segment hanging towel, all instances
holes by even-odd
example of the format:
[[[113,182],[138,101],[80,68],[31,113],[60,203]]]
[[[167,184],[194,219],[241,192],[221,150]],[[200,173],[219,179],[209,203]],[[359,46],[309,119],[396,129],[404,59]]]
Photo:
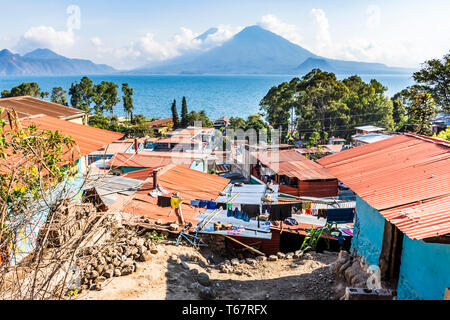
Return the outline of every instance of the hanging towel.
[[[215,210],[217,207],[217,203],[212,201],[209,201],[207,205],[207,209],[211,210]]]
[[[287,218],[291,217],[292,211],[292,205],[290,204],[278,204],[276,205],[272,205],[271,210],[270,220],[275,221],[283,221]]]
[[[344,208],[342,209],[329,209],[327,212],[327,222],[346,223],[352,223],[354,218],[354,209],[352,208]]]
[[[217,209],[222,208],[223,210],[227,210],[227,204],[225,203],[217,203],[216,209],[217,207]]]
[[[262,207],[262,212],[263,214],[268,213],[270,214],[271,209],[271,205],[269,204],[263,204]]]
[[[157,205],[161,207],[171,207],[171,197],[163,196],[158,196],[158,198]]]
[[[200,200],[199,205],[200,208],[203,208],[207,206],[209,202],[210,201],[204,200]]]
[[[180,205],[182,203],[183,199],[174,197],[172,197],[171,200],[171,206],[173,209],[177,209]]]
[[[260,205],[246,204],[247,205],[243,205],[245,204],[241,205],[241,211],[246,214],[250,218],[255,218],[260,215]]]
[[[201,200],[192,200],[191,199],[190,204],[195,207],[199,207],[200,201]]]

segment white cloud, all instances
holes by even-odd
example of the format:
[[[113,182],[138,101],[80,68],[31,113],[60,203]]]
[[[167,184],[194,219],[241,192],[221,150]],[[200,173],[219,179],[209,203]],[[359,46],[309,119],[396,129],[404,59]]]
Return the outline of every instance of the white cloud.
[[[315,45],[315,53],[325,55],[330,54],[332,49],[333,44],[331,38],[328,18],[323,10],[314,8],[310,11],[313,16],[317,28],[316,32]]]
[[[381,18],[381,11],[379,6],[375,5],[369,5],[366,10],[366,17],[367,15],[366,25],[371,29],[376,29],[380,26]]]
[[[33,27],[26,31],[19,41],[17,45],[17,49],[22,52],[29,51],[38,48],[47,48],[53,50],[60,51],[72,47],[75,43],[75,35],[72,30],[64,31],[56,31],[53,27],[47,26],[42,25]]]
[[[288,24],[281,21],[275,16],[271,14],[269,14],[262,17],[258,24],[260,26],[265,29],[277,34],[283,37],[292,42],[300,45],[303,38],[299,27],[293,24]]]

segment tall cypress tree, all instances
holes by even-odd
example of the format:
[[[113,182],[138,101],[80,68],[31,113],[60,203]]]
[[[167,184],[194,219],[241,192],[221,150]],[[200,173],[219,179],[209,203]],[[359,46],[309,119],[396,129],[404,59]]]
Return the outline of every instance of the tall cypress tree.
[[[179,128],[180,124],[180,123],[177,111],[176,105],[176,101],[175,98],[171,107],[172,115],[174,126],[173,128],[175,129]]]
[[[182,128],[186,128],[188,125],[188,112],[186,99],[183,95],[182,105],[181,116],[181,126]]]

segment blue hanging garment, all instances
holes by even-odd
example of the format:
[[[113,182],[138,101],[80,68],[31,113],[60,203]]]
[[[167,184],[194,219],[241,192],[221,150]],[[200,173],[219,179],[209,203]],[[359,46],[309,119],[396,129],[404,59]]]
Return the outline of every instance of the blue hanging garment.
[[[207,209],[211,210],[215,210],[217,207],[217,203],[212,201],[208,201],[207,208]]]

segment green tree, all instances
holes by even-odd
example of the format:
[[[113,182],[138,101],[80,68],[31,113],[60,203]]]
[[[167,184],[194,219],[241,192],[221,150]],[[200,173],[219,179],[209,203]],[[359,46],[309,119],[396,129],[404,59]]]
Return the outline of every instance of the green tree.
[[[231,117],[229,120],[229,128],[235,130],[240,128],[244,129],[246,124],[245,120],[239,117]]]
[[[79,84],[78,82],[72,83],[71,87],[69,90],[70,99],[72,107],[79,109],[87,113],[90,112],[93,99],[94,95],[94,86],[92,80],[87,77],[83,77]]]
[[[410,96],[411,102],[407,109],[408,115],[408,129],[422,135],[432,135],[431,124],[432,119],[436,113],[436,104],[431,94],[426,92],[419,91],[415,88],[412,88]]]
[[[132,122],[133,115],[132,115],[134,108],[133,101],[133,97],[134,91],[133,89],[129,87],[128,83],[123,83],[122,86],[123,98],[122,96],[123,102],[124,110]]]
[[[176,100],[174,100],[172,104],[171,109],[173,121],[174,124],[173,129],[178,129],[180,127],[180,123],[178,114],[176,106]]]
[[[52,90],[51,98],[51,102],[59,104],[66,106],[68,106],[67,96],[67,92],[61,87],[54,87]]]
[[[18,86],[13,87],[11,90],[3,90],[1,93],[2,98],[12,97],[25,96],[29,96],[37,98],[41,97],[41,90],[36,82],[32,82],[30,83],[23,83]]]
[[[147,120],[145,116],[141,114],[137,114],[133,119],[132,124],[143,124],[147,122]]]
[[[213,127],[213,123],[212,122],[209,118],[204,110],[199,111],[201,112],[192,111],[188,114],[187,119],[188,126],[194,126],[196,122],[201,122],[203,128],[204,127]]]
[[[186,128],[188,125],[188,111],[186,99],[183,95],[182,103],[181,118],[181,126],[182,128]]]
[[[442,111],[446,112],[450,112],[450,53],[444,55],[443,60],[435,59],[429,60],[424,63],[421,70],[413,74],[413,78],[417,83],[420,90],[430,93],[435,101]]]
[[[40,97],[43,99],[49,98],[47,97],[51,94],[49,92],[45,91],[43,92],[41,92]]]
[[[441,131],[437,134],[433,135],[433,137],[435,137],[449,141],[450,141],[450,127],[447,127],[446,130],[443,130]]]
[[[113,116],[114,114],[114,107],[121,101],[118,97],[118,85],[113,82],[106,82],[102,81],[105,87],[103,94],[104,103],[105,111],[110,112]]]
[[[76,174],[76,162],[67,155],[76,154],[74,147],[75,143],[71,138],[63,135],[58,131],[38,130],[37,126],[22,127],[14,112],[0,110],[0,157],[1,161],[0,182],[0,242],[2,249],[5,242],[14,242],[14,234],[26,226],[30,225],[37,215],[30,208],[44,199],[44,195],[48,194],[51,189],[67,180]],[[6,123],[2,118],[8,118],[10,123]],[[7,117],[3,117],[3,113],[7,113]]]

